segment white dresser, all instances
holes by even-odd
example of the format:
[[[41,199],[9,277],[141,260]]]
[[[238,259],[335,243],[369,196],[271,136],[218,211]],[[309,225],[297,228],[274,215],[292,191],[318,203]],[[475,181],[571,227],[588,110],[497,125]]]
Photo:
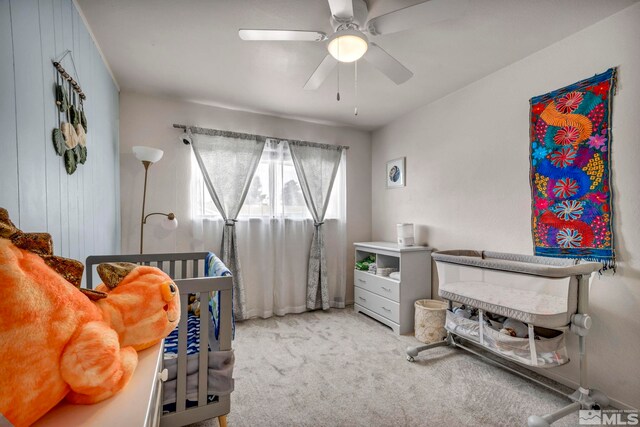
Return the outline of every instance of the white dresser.
[[[411,333],[414,328],[414,302],[419,299],[431,299],[431,248],[422,246],[400,247],[395,243],[383,242],[363,242],[354,244],[356,263],[372,255],[376,258],[376,263],[379,268],[397,268],[400,273],[400,281],[376,275],[355,269],[354,276],[354,308],[356,313],[361,312],[392,328],[395,333],[400,334]]]

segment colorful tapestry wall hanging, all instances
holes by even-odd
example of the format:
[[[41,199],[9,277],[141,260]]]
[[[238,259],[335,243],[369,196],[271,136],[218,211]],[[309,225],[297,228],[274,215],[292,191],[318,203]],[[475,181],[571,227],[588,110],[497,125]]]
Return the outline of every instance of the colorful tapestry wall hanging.
[[[616,80],[616,69],[612,68],[603,73],[549,93],[530,99],[530,179],[532,198],[532,232],[535,255],[581,259],[602,262],[605,269],[615,268],[615,257],[612,224],[612,197],[610,181],[611,110]]]

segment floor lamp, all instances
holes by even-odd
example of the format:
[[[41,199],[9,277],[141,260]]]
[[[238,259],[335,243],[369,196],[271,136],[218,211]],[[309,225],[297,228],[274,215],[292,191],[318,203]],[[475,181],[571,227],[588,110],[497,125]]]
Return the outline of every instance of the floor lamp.
[[[174,213],[169,213],[155,212],[145,215],[146,192],[147,186],[148,170],[151,165],[159,161],[163,155],[163,151],[155,148],[143,146],[134,146],[133,151],[137,159],[141,161],[145,169],[144,185],[140,229],[140,254],[143,254],[144,227],[148,217],[155,215],[161,215],[166,217],[166,220],[161,223],[162,227],[168,230],[174,230],[178,227],[178,222]]]

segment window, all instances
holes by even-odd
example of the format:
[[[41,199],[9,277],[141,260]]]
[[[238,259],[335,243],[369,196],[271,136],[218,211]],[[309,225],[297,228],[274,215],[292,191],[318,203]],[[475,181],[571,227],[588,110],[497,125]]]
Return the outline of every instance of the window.
[[[304,219],[311,218],[305,202],[304,198],[287,144],[268,140],[266,144],[259,164],[240,212],[239,218],[283,218]],[[203,183],[195,157],[192,152],[192,163],[194,196],[194,205],[195,215],[220,219],[220,215]],[[343,217],[342,209],[346,186],[344,177],[345,163],[344,154],[338,170],[330,198],[329,206],[327,210],[326,219],[339,218]]]

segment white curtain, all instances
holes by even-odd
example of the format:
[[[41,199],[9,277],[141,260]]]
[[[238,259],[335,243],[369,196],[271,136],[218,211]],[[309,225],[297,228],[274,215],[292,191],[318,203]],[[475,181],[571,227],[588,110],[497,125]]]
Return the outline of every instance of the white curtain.
[[[307,210],[287,144],[267,141],[263,155],[236,224],[238,255],[242,262],[246,301],[246,317],[267,317],[307,311],[307,276],[310,245],[314,232],[314,222]],[[325,221],[325,239],[329,306],[339,308],[345,308],[346,289],[346,159],[342,156]],[[192,175],[193,249],[218,252],[225,222],[203,192],[203,184],[197,173]]]
[[[308,265],[307,286],[307,308],[312,309],[321,308],[325,310],[330,309],[328,290],[326,252],[324,230],[325,215],[329,205],[329,200],[342,155],[343,147],[339,146],[311,144],[303,142],[291,142],[289,146],[295,168],[302,190],[306,204],[313,219],[315,228],[311,242]]]
[[[233,310],[236,320],[242,320],[246,318],[245,290],[241,265],[241,258],[238,253],[237,236],[235,225],[238,215],[246,197],[265,145],[265,139],[250,135],[219,131],[211,131],[207,134],[197,134],[191,135],[193,152],[201,172],[203,181],[211,199],[218,210],[224,222],[221,247],[219,253],[221,258],[233,275]]]

